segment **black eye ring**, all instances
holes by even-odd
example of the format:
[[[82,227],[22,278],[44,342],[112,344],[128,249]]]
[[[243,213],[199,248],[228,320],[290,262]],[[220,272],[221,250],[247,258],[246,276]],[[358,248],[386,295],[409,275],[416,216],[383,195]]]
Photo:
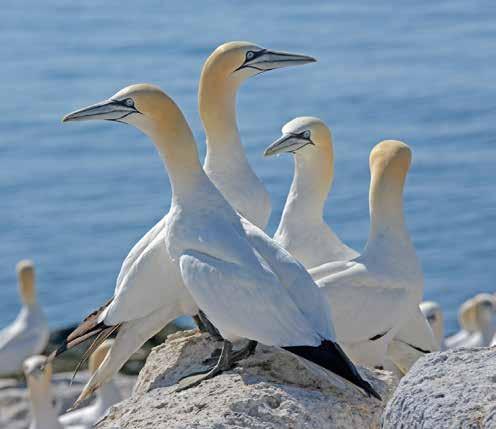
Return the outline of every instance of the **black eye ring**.
[[[125,105],[129,107],[134,107],[134,100],[132,98],[128,98],[124,100]]]
[[[246,60],[252,60],[255,56],[255,52],[251,51],[248,51],[246,54]]]
[[[305,130],[302,134],[303,138],[308,139],[310,138],[311,134],[312,133],[308,130]]]

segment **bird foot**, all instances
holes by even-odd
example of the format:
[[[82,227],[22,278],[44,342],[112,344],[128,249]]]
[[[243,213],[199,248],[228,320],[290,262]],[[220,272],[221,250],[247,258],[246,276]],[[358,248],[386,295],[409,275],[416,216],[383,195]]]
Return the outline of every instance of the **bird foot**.
[[[218,348],[214,350],[210,356],[202,361],[202,364],[208,366],[214,366],[217,362],[221,353],[221,349],[219,348]]]
[[[216,364],[215,366],[205,371],[201,371],[195,372],[187,376],[186,376],[179,380],[178,385],[175,391],[180,392],[196,386],[200,384],[204,381],[213,378],[223,372]]]
[[[183,391],[201,384],[204,380],[210,379],[232,368],[234,363],[232,359],[232,344],[229,342],[224,340],[222,350],[216,364],[212,367],[206,370],[192,373],[180,379],[176,391],[177,392]]]

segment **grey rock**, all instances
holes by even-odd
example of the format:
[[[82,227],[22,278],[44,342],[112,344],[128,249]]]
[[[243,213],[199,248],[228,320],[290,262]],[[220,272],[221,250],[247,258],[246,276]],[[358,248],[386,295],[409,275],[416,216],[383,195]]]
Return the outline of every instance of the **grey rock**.
[[[241,362],[238,367],[196,387],[182,392],[175,392],[177,380],[195,370],[203,369],[202,361],[220,344],[211,341],[207,335],[192,331],[170,335],[166,343],[153,349],[140,375],[130,398],[112,407],[106,417],[96,427],[100,429],[107,428],[133,429],[152,428],[378,428],[385,403],[366,396],[346,383],[339,387],[334,386],[328,378],[323,379],[311,372],[292,355],[274,348],[259,346],[255,355]],[[360,369],[363,375],[369,379],[387,402],[398,382],[390,373],[384,371]]]
[[[383,418],[383,429],[420,428],[431,429],[456,428],[496,428],[496,347],[491,348],[455,349],[430,354],[418,360],[405,377],[403,377],[396,391],[387,406]]]

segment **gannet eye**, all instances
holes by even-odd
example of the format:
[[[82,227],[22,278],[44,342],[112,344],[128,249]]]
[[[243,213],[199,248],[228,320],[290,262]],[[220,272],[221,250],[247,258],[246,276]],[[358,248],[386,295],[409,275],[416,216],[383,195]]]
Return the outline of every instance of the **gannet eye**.
[[[134,102],[132,98],[128,98],[125,100],[125,104],[129,107],[133,107],[134,106]]]
[[[255,57],[255,53],[252,51],[248,51],[246,54],[246,60],[250,60],[254,58]]]
[[[311,132],[308,130],[304,131],[302,135],[304,137],[302,138],[309,139],[311,135]]]

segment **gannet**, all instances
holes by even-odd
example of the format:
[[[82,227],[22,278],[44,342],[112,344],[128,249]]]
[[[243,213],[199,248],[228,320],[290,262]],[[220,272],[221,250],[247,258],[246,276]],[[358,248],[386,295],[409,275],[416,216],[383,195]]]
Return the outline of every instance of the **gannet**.
[[[420,304],[420,308],[424,316],[428,322],[439,345],[440,349],[444,349],[444,318],[442,310],[440,306],[437,302],[431,301],[425,301]]]
[[[26,359],[23,364],[23,368],[26,379],[29,392],[31,411],[31,420],[30,429],[62,429],[64,428],[58,419],[54,404],[54,398],[51,386],[51,380],[52,368],[50,363],[46,361],[46,356],[35,355]]]
[[[445,345],[447,349],[465,347],[486,347],[490,345],[496,332],[496,299],[492,294],[482,293],[466,301],[460,308],[458,315],[459,323],[462,329],[460,332],[445,339]]]
[[[95,402],[88,406],[77,410],[71,411],[59,417],[59,421],[64,427],[77,426],[83,427],[89,429],[105,414],[109,407],[121,401],[122,397],[115,383],[111,380],[100,388],[97,393]],[[105,358],[112,345],[113,341],[108,339],[100,345],[90,357],[89,362],[89,369],[91,374],[94,374]]]
[[[315,268],[310,271],[315,281],[327,275],[324,264],[340,261],[349,261],[358,257],[359,253],[346,245],[340,240],[323,219],[324,204],[332,184],[333,176],[333,147],[331,131],[323,121],[314,117],[299,117],[285,124],[282,129],[282,136],[266,149],[265,156],[274,155],[287,152],[294,154],[295,166],[294,177],[274,239],[299,260],[308,269]],[[391,360],[405,372],[425,352],[437,349],[431,330],[421,312],[417,309],[409,322],[397,333],[388,350]],[[365,364],[375,361],[375,357],[371,360],[366,356],[358,357],[355,351],[354,358]],[[348,270],[348,265],[343,263],[339,265],[333,265],[333,270]],[[361,350],[368,354],[368,347]]]
[[[47,321],[41,307],[36,300],[35,279],[35,275],[34,264],[28,260],[22,260],[17,265],[17,270],[19,289],[22,305],[21,310],[13,323],[0,331],[0,376],[12,375],[21,372],[23,361],[30,356],[42,352],[48,343],[49,335],[49,330]]]
[[[50,362],[45,356],[34,355],[24,361],[23,367],[27,382],[31,404],[32,418],[30,429],[55,429],[59,428],[70,429],[90,429],[98,419],[102,417],[108,408],[122,399],[117,387],[112,381],[103,386],[97,395],[96,401],[92,404],[79,410],[69,412],[59,417],[54,405],[55,401],[51,386],[52,367]],[[111,340],[107,340],[98,347],[92,354],[89,360],[90,372],[95,372],[107,354],[111,345]]]
[[[97,371],[84,390],[79,400],[83,400],[116,372],[143,343],[174,319],[182,315],[196,316],[199,310],[182,283],[178,267],[171,260],[164,246],[164,226],[167,222],[167,214],[135,245],[125,260],[119,273],[113,298],[89,317],[68,339],[59,352],[74,346],[92,336],[100,335],[102,328],[114,327],[119,332],[109,358]],[[233,42],[219,46],[208,59],[201,74],[199,94],[199,110],[206,130],[208,146],[205,168],[225,194],[238,209],[259,226],[265,227],[270,213],[270,203],[267,192],[250,167],[240,142],[236,121],[235,101],[237,88],[249,77],[264,71],[316,61],[312,58],[301,55],[271,51],[247,42]],[[95,329],[95,323],[104,319],[109,314],[102,325]],[[245,351],[249,352],[253,346],[249,344]],[[133,306],[133,302],[143,302],[138,306]],[[222,181],[229,176],[232,180]]]
[[[165,248],[173,261],[178,264],[183,282],[198,305],[219,330],[224,339],[222,351],[217,364],[206,373],[190,377],[179,389],[190,387],[231,367],[232,341],[244,338],[279,347],[318,365],[347,380],[370,395],[380,398],[371,385],[364,380],[333,338],[333,329],[328,310],[321,297],[321,293],[305,269],[288,253],[261,230],[237,214],[206,175],[199,161],[197,149],[191,130],[177,105],[160,88],[147,84],[137,84],[125,88],[107,100],[76,111],[66,116],[63,121],[99,119],[123,122],[133,125],[149,136],[156,146],[165,164],[172,185],[172,204],[164,229]],[[134,305],[141,305],[138,298]]]
[[[330,129],[320,119],[313,117],[297,117],[283,126],[282,131],[282,136],[266,149],[264,155],[268,156],[285,152],[294,154],[295,167],[293,180],[274,239],[301,262],[308,269],[329,262],[353,259],[360,254],[344,244],[335,234],[323,218],[324,205],[332,185],[334,173],[334,162],[332,138]]]
[[[353,260],[328,263],[310,270],[327,299],[333,315],[333,321],[337,340],[355,361],[370,367],[383,367],[388,347],[404,323],[411,319],[418,317],[424,323],[434,342],[432,333],[419,308],[423,292],[423,277],[421,268],[404,222],[402,197],[404,184],[411,160],[411,150],[407,145],[399,141],[387,140],[376,145],[370,155],[371,180],[369,198],[371,224],[368,241],[362,254]],[[411,344],[406,341],[397,345],[403,345],[411,349]],[[404,350],[398,350],[398,354],[403,355]]]
[[[207,148],[204,169],[211,180],[231,205],[248,220],[262,229],[266,228],[271,212],[271,205],[269,195],[265,187],[253,171],[247,160],[240,138],[236,118],[236,97],[238,89],[248,78],[270,70],[310,63],[317,60],[308,56],[269,50],[248,42],[229,42],[220,46],[209,56],[203,67],[200,80],[198,97],[199,111],[206,132]]]

